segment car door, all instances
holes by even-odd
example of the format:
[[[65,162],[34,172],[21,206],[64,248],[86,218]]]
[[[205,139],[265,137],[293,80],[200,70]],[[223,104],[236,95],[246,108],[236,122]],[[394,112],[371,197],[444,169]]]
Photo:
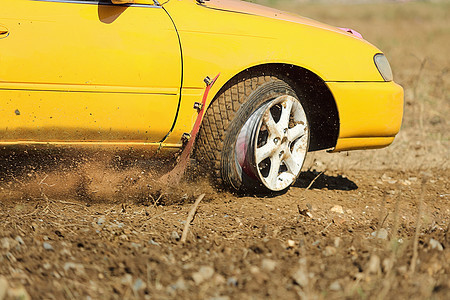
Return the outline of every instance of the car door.
[[[0,139],[4,142],[30,141],[61,142],[73,141],[110,142],[159,142],[168,133],[174,121],[178,105],[181,80],[181,57],[179,41],[173,24],[164,9],[150,1],[138,1],[142,4],[124,5],[113,5],[110,1],[58,0],[2,0],[0,14]]]

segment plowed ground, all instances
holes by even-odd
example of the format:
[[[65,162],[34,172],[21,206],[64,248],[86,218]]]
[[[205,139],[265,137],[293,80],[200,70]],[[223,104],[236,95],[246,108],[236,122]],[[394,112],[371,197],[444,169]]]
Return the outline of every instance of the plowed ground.
[[[424,172],[386,170],[382,171],[307,171],[287,193],[271,197],[235,195],[218,191],[199,178],[183,184],[177,189],[154,191],[149,186],[152,180],[145,166],[136,167],[87,165],[70,166],[58,172],[42,169],[30,171],[29,165],[16,162],[14,172],[4,170],[0,207],[0,273],[9,286],[10,295],[26,293],[35,299],[90,298],[126,299],[130,298],[237,299],[280,298],[351,298],[380,297],[445,298],[449,291],[450,251],[448,247],[450,241],[449,172],[437,169]],[[189,228],[187,243],[179,242],[192,201],[201,193],[206,193]],[[98,181],[101,173],[106,179]],[[63,158],[57,165],[64,165]]]
[[[373,299],[447,299],[450,294],[450,214],[449,127],[447,119],[450,114],[449,47],[449,5],[445,3],[410,2],[406,3],[345,5],[309,4],[298,2],[281,3],[287,9],[338,26],[355,28],[384,51],[393,65],[395,79],[405,87],[405,110],[403,127],[394,144],[385,149],[337,154],[312,154],[300,179],[288,192],[272,197],[237,195],[215,189],[194,165],[189,172],[191,178],[178,186],[166,188],[154,180],[167,164],[149,161],[145,154],[115,153],[111,154],[18,150],[13,152],[1,151],[0,166],[0,299],[178,299],[339,299],[344,298]],[[186,243],[181,243],[180,238],[193,202],[202,193],[206,194],[190,224]]]

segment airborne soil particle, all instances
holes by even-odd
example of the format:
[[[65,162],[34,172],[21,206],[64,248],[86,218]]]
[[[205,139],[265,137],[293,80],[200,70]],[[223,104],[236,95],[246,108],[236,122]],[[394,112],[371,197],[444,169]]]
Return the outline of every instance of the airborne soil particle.
[[[9,298],[34,299],[169,299],[251,299],[270,298],[285,299],[310,298],[447,299],[450,292],[450,237],[449,228],[450,216],[449,125],[449,90],[448,3],[444,1],[360,4],[356,5],[304,4],[305,1],[289,1],[287,9],[337,26],[354,28],[385,51],[393,67],[395,78],[405,89],[405,113],[401,131],[391,146],[380,150],[324,155],[309,155],[313,168],[304,174],[287,193],[273,197],[239,196],[218,192],[199,177],[169,189],[155,185],[155,180],[170,163],[147,161],[140,153],[89,154],[68,151],[60,155],[51,151],[34,152],[26,150],[8,154],[2,149],[0,161],[0,300],[7,293]],[[192,203],[202,192],[206,194],[190,227],[187,243],[183,245],[178,241]],[[416,235],[417,239],[417,258],[413,258]],[[306,189],[317,176],[310,189]]]
[[[42,167],[31,177],[19,167],[2,174],[0,212],[0,271],[10,287],[23,288],[34,298],[60,299],[65,298],[173,298],[194,299],[224,296],[237,299],[270,297],[283,299],[305,297],[367,297],[378,296],[424,298],[444,298],[449,292],[449,266],[446,262],[450,258],[448,225],[450,220],[448,187],[450,175],[447,170],[431,170],[427,172],[371,171],[326,171],[318,177],[319,172],[307,171],[287,193],[273,197],[250,197],[218,192],[204,183],[197,187],[191,182],[170,195],[171,201],[164,204],[146,199],[141,188],[130,188],[142,179],[129,179],[136,174],[152,172],[150,167],[134,162],[119,170],[97,161],[87,170],[87,162],[71,168],[71,172],[58,171],[54,174]],[[91,173],[107,172],[107,178],[122,178],[106,185],[110,188],[120,183],[124,192],[113,194],[97,192],[102,184],[84,183],[82,178],[91,178]],[[207,195],[198,208],[196,216],[190,227],[187,244],[181,244],[179,240],[191,203],[206,189]],[[410,272],[418,210],[423,195],[415,274]],[[80,184],[86,185],[82,196],[77,191]],[[124,180],[131,180],[134,184],[124,185]],[[32,190],[33,183],[39,187]],[[314,178],[314,183],[306,190]]]

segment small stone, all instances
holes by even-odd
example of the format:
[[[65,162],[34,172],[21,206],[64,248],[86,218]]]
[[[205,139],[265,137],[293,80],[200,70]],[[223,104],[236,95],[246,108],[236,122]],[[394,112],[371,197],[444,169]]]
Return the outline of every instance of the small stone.
[[[127,273],[127,274],[124,275],[121,279],[121,283],[124,285],[131,285],[132,283],[132,275]]]
[[[0,240],[1,249],[2,248],[8,250],[11,248],[11,244],[9,240],[10,240],[9,238],[5,237]]]
[[[177,241],[181,240],[180,239],[180,238],[179,234],[175,231],[174,230],[171,234],[171,239]]]
[[[44,262],[43,267],[45,270],[49,270],[51,268],[51,264],[49,263],[45,263]]]
[[[152,239],[150,239],[149,242],[149,244],[156,246],[159,246],[159,243],[156,242]]]
[[[276,261],[270,259],[266,259],[266,258],[262,260],[262,269],[266,271],[271,272],[275,269],[277,264]]]
[[[256,266],[251,266],[250,268],[250,272],[253,274],[257,274],[260,273],[260,269]]]
[[[66,262],[63,267],[64,271],[67,272],[70,270],[73,270],[77,275],[81,275],[85,274],[85,270],[83,265],[78,263],[70,262]]]
[[[371,236],[372,235],[374,237],[385,240],[388,238],[388,233],[386,229],[382,228],[377,231],[372,232]]]
[[[97,224],[100,226],[104,225],[104,224],[106,220],[104,217],[100,217],[97,221]]]
[[[294,242],[296,241],[290,240],[287,241],[288,247],[292,247],[291,248],[295,247],[296,243]]]
[[[123,234],[118,237],[123,240],[128,240],[128,236],[124,234]]]
[[[15,240],[21,245],[25,245],[24,241],[23,241],[22,237],[18,236],[16,236]]]
[[[295,283],[302,287],[306,287],[309,281],[308,275],[305,271],[304,268],[298,268],[296,272],[294,273],[293,273],[292,277]]]
[[[441,243],[438,241],[432,238],[431,238],[429,243],[430,243],[431,248],[434,249],[438,250],[439,251],[443,251],[443,247]]]
[[[365,276],[364,273],[361,273],[359,272],[354,275],[354,276],[357,281],[359,281],[363,280]]]
[[[324,255],[327,256],[331,256],[336,254],[337,253],[337,249],[334,247],[330,246],[326,246],[324,251],[323,252]]]
[[[227,280],[227,285],[230,286],[237,286],[238,284],[238,282],[236,278],[234,277],[229,277]]]
[[[404,274],[408,271],[408,267],[405,265],[398,267],[397,269],[400,274]]]
[[[340,291],[342,288],[339,282],[340,281],[335,280],[337,281],[334,281],[330,284],[329,289],[333,291]]]
[[[132,242],[131,244],[131,248],[132,247],[136,249],[138,249],[142,247],[143,246],[139,243],[136,243]]]
[[[226,282],[225,278],[221,275],[216,273],[213,277],[214,284],[217,286],[221,285],[226,283]]]
[[[341,213],[339,214],[344,214],[344,211],[342,206],[340,205],[336,205],[332,207],[331,210],[332,212]]]
[[[139,278],[137,279],[136,279],[135,283],[134,283],[132,288],[134,293],[138,293],[140,290],[145,288],[146,286],[146,284],[142,281],[143,280]]]
[[[176,283],[170,286],[175,290],[179,290],[183,291],[187,289],[188,288],[186,283],[184,279],[182,278],[180,278],[175,282]]]
[[[386,182],[390,180],[391,180],[393,179],[386,174],[384,174],[381,176],[381,180]]]
[[[47,242],[44,242],[43,245],[43,247],[45,250],[52,251],[54,250],[51,244]]]
[[[340,237],[336,237],[334,240],[334,245],[336,248],[340,248],[339,247],[341,243],[341,239]]]
[[[381,274],[380,259],[377,255],[372,255],[367,266],[367,270],[369,274],[374,274],[378,275]]]
[[[69,256],[73,256],[72,255],[69,249],[67,248],[63,248],[60,252],[61,255],[71,257]]]
[[[12,263],[18,262],[17,261],[17,260],[14,256],[14,255],[9,252],[7,252],[6,255],[7,259]]]
[[[253,276],[253,278],[258,284],[262,284],[267,281],[269,280],[269,276],[265,273],[261,272],[260,268],[256,266],[251,266],[250,268],[250,272]]]
[[[8,283],[7,279],[3,276],[0,276],[0,300],[6,299],[5,298],[8,288]]]
[[[200,267],[199,271],[193,273],[192,277],[195,283],[198,285],[211,278],[214,274],[214,270],[212,267],[208,266],[204,266]]]

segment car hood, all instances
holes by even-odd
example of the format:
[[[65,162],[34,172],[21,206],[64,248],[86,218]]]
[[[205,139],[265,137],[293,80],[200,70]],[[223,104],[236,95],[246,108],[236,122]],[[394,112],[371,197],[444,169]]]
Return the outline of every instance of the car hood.
[[[240,13],[244,13],[248,14],[261,16],[285,21],[292,22],[315,27],[336,32],[342,34],[352,35],[347,33],[348,29],[342,29],[327,25],[317,21],[307,18],[275,9],[256,4],[237,0],[209,0],[202,4],[204,6],[209,8]]]

